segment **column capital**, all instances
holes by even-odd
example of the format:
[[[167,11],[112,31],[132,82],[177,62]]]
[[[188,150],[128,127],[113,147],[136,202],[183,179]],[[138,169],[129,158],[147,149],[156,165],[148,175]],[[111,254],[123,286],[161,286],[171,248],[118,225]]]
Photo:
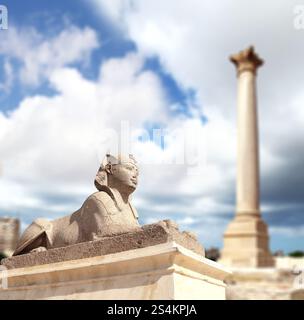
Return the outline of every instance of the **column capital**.
[[[262,65],[263,65],[264,61],[255,53],[254,48],[255,47],[251,46],[250,47],[236,54],[230,56],[230,61],[235,64],[235,65],[237,69],[237,73],[239,76],[241,72],[246,71],[251,71],[255,74],[258,67]]]

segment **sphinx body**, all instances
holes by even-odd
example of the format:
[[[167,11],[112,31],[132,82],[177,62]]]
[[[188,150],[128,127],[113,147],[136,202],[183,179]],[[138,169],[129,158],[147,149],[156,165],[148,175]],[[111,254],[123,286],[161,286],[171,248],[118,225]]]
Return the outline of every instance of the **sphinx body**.
[[[14,255],[18,255],[28,253],[34,251],[39,251],[71,245],[82,242],[91,241],[101,238],[134,231],[138,230],[140,227],[136,210],[130,202],[128,198],[124,198],[122,194],[124,190],[130,190],[122,184],[124,188],[112,188],[107,185],[100,182],[100,172],[104,175],[105,164],[103,164],[97,175],[97,183],[95,183],[99,191],[94,193],[87,198],[79,210],[70,215],[51,221],[44,219],[37,219],[25,230],[18,243]],[[125,171],[124,179],[129,176],[134,180],[134,176],[138,175],[136,168],[136,174]],[[135,187],[131,189],[134,191]]]
[[[21,238],[13,255],[24,254],[36,249],[40,250],[62,247],[82,242],[95,240],[101,237],[105,237],[134,231],[140,227],[136,210],[130,202],[123,208],[120,207],[118,201],[109,187],[109,190],[96,192],[87,198],[80,209],[70,215],[51,221],[44,219],[37,219],[26,229]]]

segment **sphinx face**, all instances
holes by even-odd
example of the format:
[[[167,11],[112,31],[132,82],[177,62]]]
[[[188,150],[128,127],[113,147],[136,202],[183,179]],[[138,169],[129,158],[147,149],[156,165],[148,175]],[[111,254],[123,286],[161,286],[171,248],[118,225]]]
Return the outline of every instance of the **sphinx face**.
[[[118,164],[114,166],[113,165],[113,170],[112,175],[113,173],[113,178],[127,188],[131,188],[132,192],[136,189],[138,182],[138,168],[132,163],[121,163],[123,164]]]

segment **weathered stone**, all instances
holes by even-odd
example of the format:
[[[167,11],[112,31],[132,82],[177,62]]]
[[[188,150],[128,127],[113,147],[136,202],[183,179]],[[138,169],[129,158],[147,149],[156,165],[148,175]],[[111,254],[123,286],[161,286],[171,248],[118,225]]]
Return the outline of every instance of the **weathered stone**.
[[[143,248],[172,241],[174,241],[186,248],[204,256],[204,250],[193,234],[190,234],[186,231],[181,233],[174,222],[169,220],[165,220],[157,223],[143,226],[137,231],[131,232],[109,237],[105,237],[98,240],[80,243],[65,247],[50,249],[46,251],[38,252],[33,252],[4,259],[0,262],[9,269],[40,265],[72,260],[100,256],[108,254],[126,251],[132,249]]]

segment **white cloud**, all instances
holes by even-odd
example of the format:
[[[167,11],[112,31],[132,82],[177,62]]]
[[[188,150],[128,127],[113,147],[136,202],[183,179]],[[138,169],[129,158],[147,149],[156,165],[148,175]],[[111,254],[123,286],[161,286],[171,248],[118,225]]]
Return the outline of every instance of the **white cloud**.
[[[165,98],[158,79],[154,74],[148,71],[141,71],[143,61],[140,57],[131,54],[119,59],[113,59],[103,64],[100,73],[100,80],[96,82],[85,79],[76,69],[68,68],[60,68],[53,71],[50,76],[50,84],[58,91],[57,95],[51,97],[38,95],[24,99],[18,108],[6,116],[0,113],[0,159],[2,170],[0,185],[1,208],[10,210],[14,209],[19,211],[33,209],[36,213],[39,209],[42,215],[61,212],[71,204],[75,206],[83,201],[85,196],[94,191],[93,182],[94,177],[100,163],[100,156],[106,154],[108,145],[104,140],[104,134],[108,128],[119,130],[120,120],[128,120],[132,126],[141,127],[146,119],[150,118],[156,121],[165,119]],[[52,197],[59,198],[68,198],[64,202],[66,207],[55,201],[51,201]],[[75,197],[79,197],[79,201],[75,201]],[[113,82],[113,73],[116,78]]]
[[[22,64],[19,73],[20,80],[25,84],[36,86],[40,84],[42,80],[46,79],[54,69],[59,68],[72,63],[80,62],[84,62],[89,59],[92,50],[98,47],[99,43],[96,32],[88,27],[81,29],[71,24],[57,35],[50,38],[46,38],[35,29],[31,28],[21,29],[11,26],[2,36],[0,47],[0,54],[15,59]]]

